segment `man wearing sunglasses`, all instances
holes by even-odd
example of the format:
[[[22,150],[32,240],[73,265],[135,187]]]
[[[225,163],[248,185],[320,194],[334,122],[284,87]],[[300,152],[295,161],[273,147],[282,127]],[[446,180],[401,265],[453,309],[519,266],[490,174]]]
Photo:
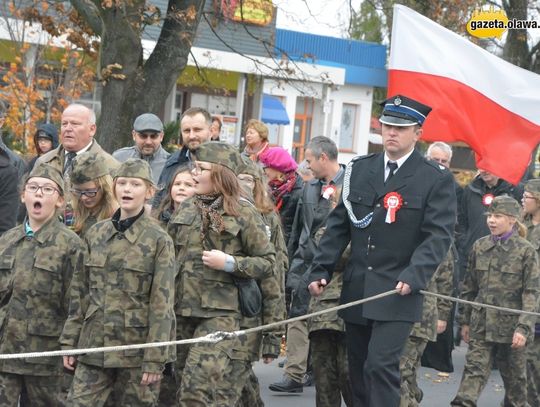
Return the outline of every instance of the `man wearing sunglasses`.
[[[152,176],[155,184],[157,185],[164,166],[170,154],[161,146],[164,134],[162,121],[155,115],[151,113],[144,113],[136,118],[134,122],[132,134],[135,145],[130,147],[126,147],[116,150],[113,155],[118,161],[123,162],[130,158],[137,158],[145,160],[150,164],[152,171]]]

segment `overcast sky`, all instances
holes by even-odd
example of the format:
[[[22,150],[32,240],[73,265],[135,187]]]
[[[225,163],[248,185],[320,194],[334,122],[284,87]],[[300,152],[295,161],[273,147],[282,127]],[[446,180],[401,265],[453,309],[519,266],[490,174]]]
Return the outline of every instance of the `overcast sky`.
[[[273,3],[278,8],[277,17],[277,27],[286,29],[336,37],[346,37],[350,12],[349,13],[350,2],[357,11],[361,0],[274,0]]]

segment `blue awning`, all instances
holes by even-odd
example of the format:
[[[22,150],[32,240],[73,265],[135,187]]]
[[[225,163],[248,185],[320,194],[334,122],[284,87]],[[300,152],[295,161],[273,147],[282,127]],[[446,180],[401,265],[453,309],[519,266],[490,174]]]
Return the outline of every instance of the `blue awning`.
[[[289,125],[290,121],[285,108],[279,99],[270,95],[263,94],[263,104],[261,121],[265,123],[272,124]]]

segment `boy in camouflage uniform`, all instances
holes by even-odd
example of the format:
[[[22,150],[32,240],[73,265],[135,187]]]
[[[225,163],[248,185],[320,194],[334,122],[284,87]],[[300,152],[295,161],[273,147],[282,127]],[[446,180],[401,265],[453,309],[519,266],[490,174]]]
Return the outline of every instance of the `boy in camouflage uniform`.
[[[540,179],[532,179],[526,182],[522,203],[525,215],[524,219],[524,223],[528,230],[527,239],[533,246],[540,256]],[[534,340],[528,346],[527,373],[527,396],[529,407],[540,407],[540,321],[536,320]]]
[[[111,219],[99,222],[90,228],[85,237],[88,248],[88,259],[84,268],[77,270],[72,291],[69,316],[62,333],[60,343],[64,349],[97,347],[167,341],[172,339],[175,267],[173,243],[170,238],[152,218],[144,213],[144,202],[152,197],[153,189],[151,171],[147,162],[137,159],[129,159],[121,165],[115,175],[115,195],[121,207]],[[77,363],[72,387],[68,396],[68,406],[103,406],[109,395],[116,387],[115,400],[119,406],[154,406],[159,392],[159,382],[165,363],[173,360],[173,348],[156,347],[118,352],[85,354],[78,357],[64,357],[64,366],[72,371]]]
[[[417,370],[420,365],[422,355],[429,340],[435,342],[438,334],[444,332],[448,321],[451,317],[452,305],[451,301],[438,299],[432,296],[424,296],[422,321],[414,324],[400,360],[401,386],[401,394],[400,407],[417,407],[421,401],[423,394],[417,383]],[[451,295],[453,290],[454,256],[452,246],[445,260],[437,269],[426,290],[445,295]]]
[[[25,182],[22,198],[27,210],[27,218],[23,224],[8,231],[0,239],[0,350],[2,354],[59,350],[58,340],[68,314],[69,292],[74,271],[83,265],[84,247],[80,239],[57,219],[56,212],[64,203],[64,183],[60,172],[47,164],[37,164]],[[21,404],[40,407],[63,406],[61,390],[63,370],[61,357],[36,358],[5,360],[0,362],[0,405],[17,407],[22,391],[25,397]]]
[[[497,196],[489,207],[487,221],[491,234],[475,242],[469,256],[468,267],[462,290],[463,299],[525,311],[536,311],[539,293],[539,278],[538,259],[536,251],[530,243],[518,235],[527,233],[525,227],[516,220],[520,217],[521,207],[514,199],[507,196]],[[505,387],[505,406],[526,407],[526,363],[527,353],[525,345],[534,332],[535,316],[521,315],[469,305],[462,305],[460,310],[458,319],[461,325],[462,338],[469,344],[463,376],[458,392],[451,405],[456,406],[474,406],[489,377],[494,353]]]
[[[263,279],[274,274],[275,253],[267,234],[266,226],[257,210],[250,203],[240,199],[240,188],[236,175],[242,162],[240,155],[232,145],[219,142],[201,144],[195,152],[197,160],[192,174],[196,184],[196,195],[182,203],[171,218],[168,228],[174,242],[178,261],[179,273],[176,283],[176,301],[175,308],[178,340],[203,336],[216,331],[233,331],[239,329],[241,316],[237,288],[232,277]],[[238,339],[232,338],[212,344],[201,343],[178,347],[176,369],[181,378],[179,394],[179,407],[211,406],[215,401],[215,392],[238,345]]]

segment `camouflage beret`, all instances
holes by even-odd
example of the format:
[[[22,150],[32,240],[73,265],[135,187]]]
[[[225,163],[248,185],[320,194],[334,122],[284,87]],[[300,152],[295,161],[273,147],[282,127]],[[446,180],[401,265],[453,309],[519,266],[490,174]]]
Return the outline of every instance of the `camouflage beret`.
[[[229,144],[222,142],[213,141],[211,142],[203,143],[194,152],[197,160],[215,164],[219,164],[228,168],[238,175],[238,169],[243,163],[241,155],[235,147]]]
[[[540,195],[540,179],[531,179],[526,182],[525,187],[525,191],[532,193],[536,195]]]
[[[242,163],[238,168],[237,175],[242,174],[248,174],[252,176],[256,179],[263,179],[264,174],[262,168],[250,159],[250,158],[241,155]]]
[[[135,178],[139,178],[147,181],[154,184],[150,165],[145,161],[140,159],[134,158],[130,158],[121,164],[119,168],[115,171],[114,178],[115,179],[119,177]]]
[[[491,204],[488,209],[488,213],[499,213],[514,217],[519,218],[521,213],[521,205],[513,198],[507,195],[502,195],[494,198]]]
[[[25,185],[29,179],[35,177],[39,177],[46,178],[54,182],[58,187],[62,195],[64,194],[65,187],[62,173],[57,169],[49,164],[43,163],[37,163],[32,170],[25,180]]]
[[[108,174],[110,171],[104,156],[89,152],[85,152],[75,157],[73,163],[73,169],[70,175],[70,179],[73,184],[82,184],[91,181]]]

